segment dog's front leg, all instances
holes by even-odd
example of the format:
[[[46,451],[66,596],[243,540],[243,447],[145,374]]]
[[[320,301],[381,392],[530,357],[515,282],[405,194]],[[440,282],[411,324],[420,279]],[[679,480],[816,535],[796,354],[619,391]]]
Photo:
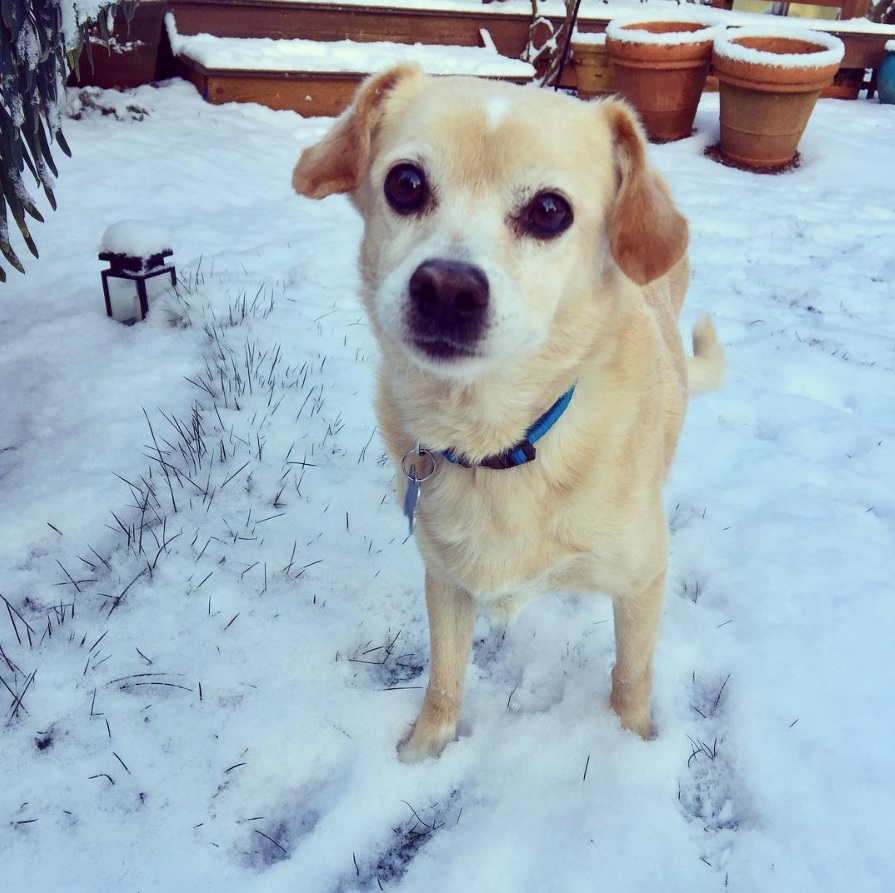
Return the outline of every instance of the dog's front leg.
[[[611,706],[620,718],[622,726],[644,738],[651,738],[652,731],[650,709],[652,662],[664,600],[667,571],[663,571],[642,589],[616,597],[614,601],[614,620],[616,644],[616,662],[612,671]]]
[[[467,592],[427,570],[425,583],[430,637],[430,678],[420,713],[408,737],[398,745],[398,756],[401,761],[409,763],[439,754],[446,744],[455,738],[457,721],[461,709],[465,676],[471,649],[473,628],[477,613],[477,605]]]

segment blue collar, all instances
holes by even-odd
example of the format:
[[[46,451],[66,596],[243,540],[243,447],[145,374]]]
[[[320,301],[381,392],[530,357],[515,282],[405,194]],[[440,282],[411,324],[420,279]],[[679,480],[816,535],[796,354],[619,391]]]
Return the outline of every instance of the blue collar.
[[[464,457],[455,453],[449,449],[442,452],[442,456],[453,464],[458,464],[468,468],[480,466],[498,470],[507,469],[523,465],[535,459],[536,455],[534,443],[545,435],[556,423],[569,405],[575,390],[575,384],[561,396],[551,407],[528,428],[522,440],[504,452],[489,456],[477,463],[471,463]]]

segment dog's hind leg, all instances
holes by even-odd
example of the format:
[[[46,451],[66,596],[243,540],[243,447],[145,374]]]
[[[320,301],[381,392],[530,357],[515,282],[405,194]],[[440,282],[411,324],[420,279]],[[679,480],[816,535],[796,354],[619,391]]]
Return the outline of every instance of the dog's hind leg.
[[[644,738],[651,737],[650,699],[652,675],[652,662],[663,606],[667,572],[665,569],[640,591],[625,594],[614,599],[614,618],[616,645],[616,662],[612,671],[611,706],[620,718],[622,726]]]
[[[467,592],[427,571],[426,576],[426,598],[429,620],[430,642],[430,678],[420,713],[408,737],[398,744],[398,754],[400,761],[410,763],[439,754],[446,744],[455,738],[457,721],[462,705],[464,681],[471,650],[473,629],[478,607]]]

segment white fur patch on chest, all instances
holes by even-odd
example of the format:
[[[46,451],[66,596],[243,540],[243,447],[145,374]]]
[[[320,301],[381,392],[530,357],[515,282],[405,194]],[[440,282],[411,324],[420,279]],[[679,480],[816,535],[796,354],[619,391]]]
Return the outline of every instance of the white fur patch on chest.
[[[475,587],[470,589],[471,595],[492,618],[507,621],[511,621],[531,602],[545,595],[559,591],[572,592],[593,589],[589,574],[582,573],[587,560],[571,555],[560,560],[546,571],[539,575],[509,582],[484,589]]]
[[[492,620],[510,622],[514,620],[529,603],[549,593],[553,589],[545,581],[538,580],[521,583],[509,588],[487,593],[474,592],[473,596],[475,600],[487,613]]]

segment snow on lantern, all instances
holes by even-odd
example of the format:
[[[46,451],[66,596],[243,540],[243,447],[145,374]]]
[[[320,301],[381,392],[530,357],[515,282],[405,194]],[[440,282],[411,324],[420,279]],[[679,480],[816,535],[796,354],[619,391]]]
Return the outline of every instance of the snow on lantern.
[[[151,304],[159,295],[176,286],[176,273],[174,265],[166,261],[173,255],[167,235],[156,227],[139,221],[124,221],[111,225],[105,232],[100,247],[99,259],[110,264],[101,274],[107,316],[130,326],[145,318]]]

